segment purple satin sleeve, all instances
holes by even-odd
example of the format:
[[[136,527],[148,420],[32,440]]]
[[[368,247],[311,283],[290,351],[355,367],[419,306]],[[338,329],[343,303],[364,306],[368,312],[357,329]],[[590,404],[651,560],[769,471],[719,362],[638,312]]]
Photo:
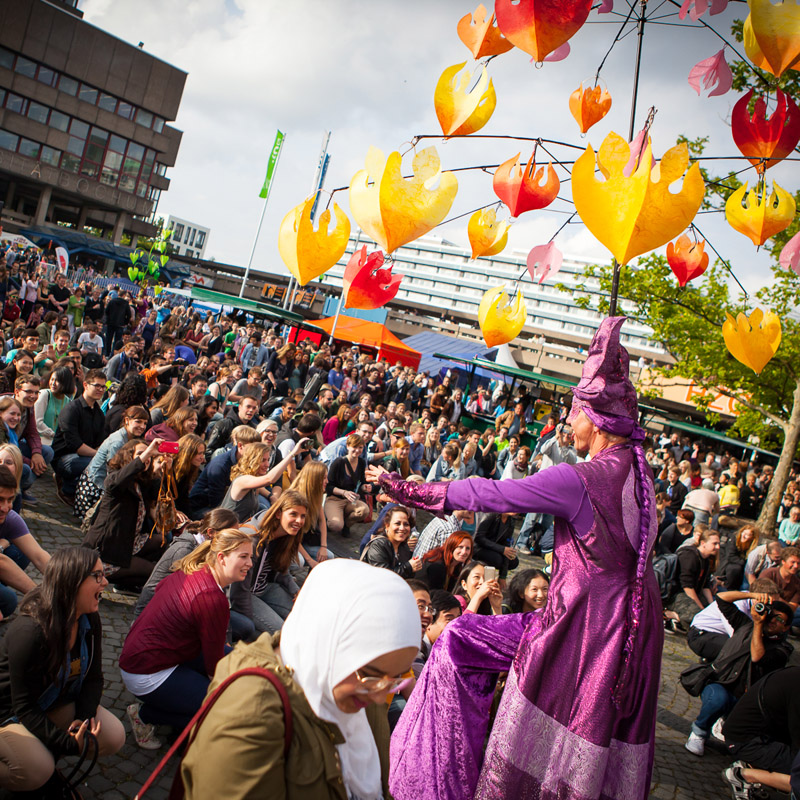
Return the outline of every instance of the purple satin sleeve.
[[[434,513],[442,513],[444,509],[445,499],[448,489],[452,482],[439,482],[418,484],[404,480],[398,473],[384,473],[380,477],[378,482],[382,491],[398,503],[407,506],[424,509]]]
[[[535,512],[548,514],[567,520],[580,538],[588,532],[594,522],[594,515],[590,499],[585,487],[576,470],[568,464],[559,464],[523,479],[508,479],[499,481],[475,478],[447,483],[444,510],[449,511],[461,509],[486,512],[517,513]]]
[[[394,800],[469,800],[473,797],[482,761],[490,708],[499,672],[509,670],[526,627],[540,616],[535,612],[497,616],[467,614],[449,623],[436,642],[413,692],[392,736],[390,755],[390,786]]]

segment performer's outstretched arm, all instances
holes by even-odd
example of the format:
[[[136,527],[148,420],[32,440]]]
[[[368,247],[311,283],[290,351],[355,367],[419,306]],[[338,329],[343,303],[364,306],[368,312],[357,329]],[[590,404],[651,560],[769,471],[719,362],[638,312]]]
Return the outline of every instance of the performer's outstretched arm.
[[[570,465],[560,464],[524,479],[499,481],[475,478],[449,482],[418,485],[404,481],[397,475],[383,472],[378,479],[384,492],[400,503],[433,511],[445,511],[461,509],[486,512],[517,513],[540,512],[563,518],[570,522],[579,535],[586,533],[592,525],[594,515],[588,494],[576,471]]]

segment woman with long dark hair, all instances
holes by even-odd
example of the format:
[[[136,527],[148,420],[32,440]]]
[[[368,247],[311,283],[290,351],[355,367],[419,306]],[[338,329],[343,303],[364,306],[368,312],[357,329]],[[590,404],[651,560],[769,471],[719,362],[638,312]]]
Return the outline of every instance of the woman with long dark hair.
[[[19,615],[10,625],[0,644],[0,716],[7,721],[0,729],[0,787],[13,791],[34,791],[47,784],[53,774],[56,760],[65,755],[76,755],[81,752],[87,731],[95,735],[101,756],[114,754],[124,745],[125,733],[122,723],[100,704],[103,689],[101,621],[98,612],[100,594],[107,584],[98,552],[82,547],[69,547],[56,551],[45,569],[42,584],[28,593],[22,601]]]
[[[198,424],[195,433],[201,437],[205,437],[207,433],[209,424],[212,422],[219,411],[220,404],[218,399],[208,394],[202,397],[197,405],[197,412]]]
[[[47,382],[47,388],[40,389],[39,396],[34,406],[37,429],[43,444],[51,446],[56,431],[59,415],[64,406],[73,399],[76,393],[76,383],[74,373],[69,369],[62,366],[56,368],[51,372]]]
[[[508,602],[504,606],[504,612],[511,613],[521,613],[537,611],[544,608],[547,602],[550,580],[546,573],[539,569],[529,568],[517,572],[510,582],[508,590]]]
[[[151,410],[151,419],[155,425],[170,419],[178,410],[189,404],[189,391],[184,387],[179,384],[175,384],[157,401]]]
[[[243,530],[256,530],[258,537],[255,547],[253,562],[254,567],[246,581],[232,588],[231,599],[254,623],[257,631],[273,633],[281,628],[284,620],[291,610],[293,601],[298,591],[297,585],[289,573],[289,567],[296,562],[302,536],[307,528],[308,500],[296,490],[287,489],[275,503],[262,515],[258,524],[253,519],[244,525]]]
[[[0,394],[4,394],[13,393],[16,379],[22,375],[28,375],[32,373],[34,366],[34,355],[30,351],[23,349],[18,349],[14,355],[10,364],[0,371]]]

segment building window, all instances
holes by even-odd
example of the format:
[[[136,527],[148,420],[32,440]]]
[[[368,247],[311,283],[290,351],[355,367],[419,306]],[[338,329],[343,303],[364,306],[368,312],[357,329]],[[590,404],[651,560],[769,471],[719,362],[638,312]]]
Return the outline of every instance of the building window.
[[[109,134],[103,130],[93,126],[89,138],[88,146],[86,150],[86,158],[98,164],[102,162]]]
[[[58,166],[59,160],[61,156],[61,151],[47,146],[42,146],[40,157],[40,160],[45,163],[49,164],[53,166]]]
[[[154,119],[153,130],[158,133],[162,132],[165,124],[165,120],[157,115]]]
[[[25,138],[21,138],[19,143],[18,152],[22,155],[31,158],[38,158],[40,147],[39,143],[33,141]]]
[[[110,95],[104,93],[100,93],[98,104],[100,108],[113,113],[116,109],[117,103],[117,99]]]
[[[83,155],[85,144],[85,139],[74,136],[70,136],[68,141],[67,148],[68,152],[78,157]]]
[[[174,225],[173,238],[175,242],[180,242],[183,235],[184,229],[184,225],[180,223]]]
[[[81,165],[80,172],[84,175],[95,180],[99,174],[100,170],[99,165],[84,159]]]
[[[83,121],[73,118],[70,125],[70,134],[85,140],[89,132],[89,125]]]
[[[7,110],[23,115],[26,104],[25,99],[13,93],[10,92],[7,94],[5,106]]]
[[[15,134],[4,130],[0,130],[0,148],[15,151],[19,141],[19,137]]]
[[[80,158],[70,153],[64,153],[62,157],[60,166],[63,170],[74,173],[78,173],[80,166]]]
[[[0,48],[0,67],[8,69],[13,69],[14,56],[11,52],[4,48]]]
[[[197,248],[202,249],[204,245],[205,241],[206,233],[205,231],[200,231],[198,230],[196,238],[195,245]]]
[[[58,90],[71,96],[76,96],[79,88],[79,82],[65,75],[61,75],[58,82]]]
[[[47,107],[30,100],[27,113],[28,118],[43,124],[47,124],[48,114],[49,110]]]
[[[70,120],[68,116],[57,110],[51,110],[49,118],[49,126],[63,132],[67,132]]]
[[[189,247],[194,247],[196,231],[196,229],[191,229],[191,237],[188,242]]]
[[[117,109],[117,114],[127,120],[132,120],[135,112],[134,106],[129,103],[120,100]]]
[[[96,105],[98,97],[98,91],[92,87],[82,83],[79,92],[79,99],[92,105]]]
[[[36,63],[22,56],[17,56],[15,66],[15,72],[16,72],[27,77],[34,78],[36,71]]]
[[[40,65],[36,77],[38,81],[48,86],[54,86],[57,80],[57,73],[53,70],[47,67]]]
[[[136,112],[135,122],[145,127],[151,127],[153,122],[153,115],[149,112],[143,109],[139,108]]]

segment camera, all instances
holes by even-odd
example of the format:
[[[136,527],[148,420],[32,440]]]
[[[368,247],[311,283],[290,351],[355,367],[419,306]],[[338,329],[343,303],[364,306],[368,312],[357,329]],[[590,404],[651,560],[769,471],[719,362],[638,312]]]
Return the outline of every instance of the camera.
[[[756,602],[753,607],[753,610],[760,615],[761,615],[767,620],[770,618],[773,612],[772,605],[768,603]]]

